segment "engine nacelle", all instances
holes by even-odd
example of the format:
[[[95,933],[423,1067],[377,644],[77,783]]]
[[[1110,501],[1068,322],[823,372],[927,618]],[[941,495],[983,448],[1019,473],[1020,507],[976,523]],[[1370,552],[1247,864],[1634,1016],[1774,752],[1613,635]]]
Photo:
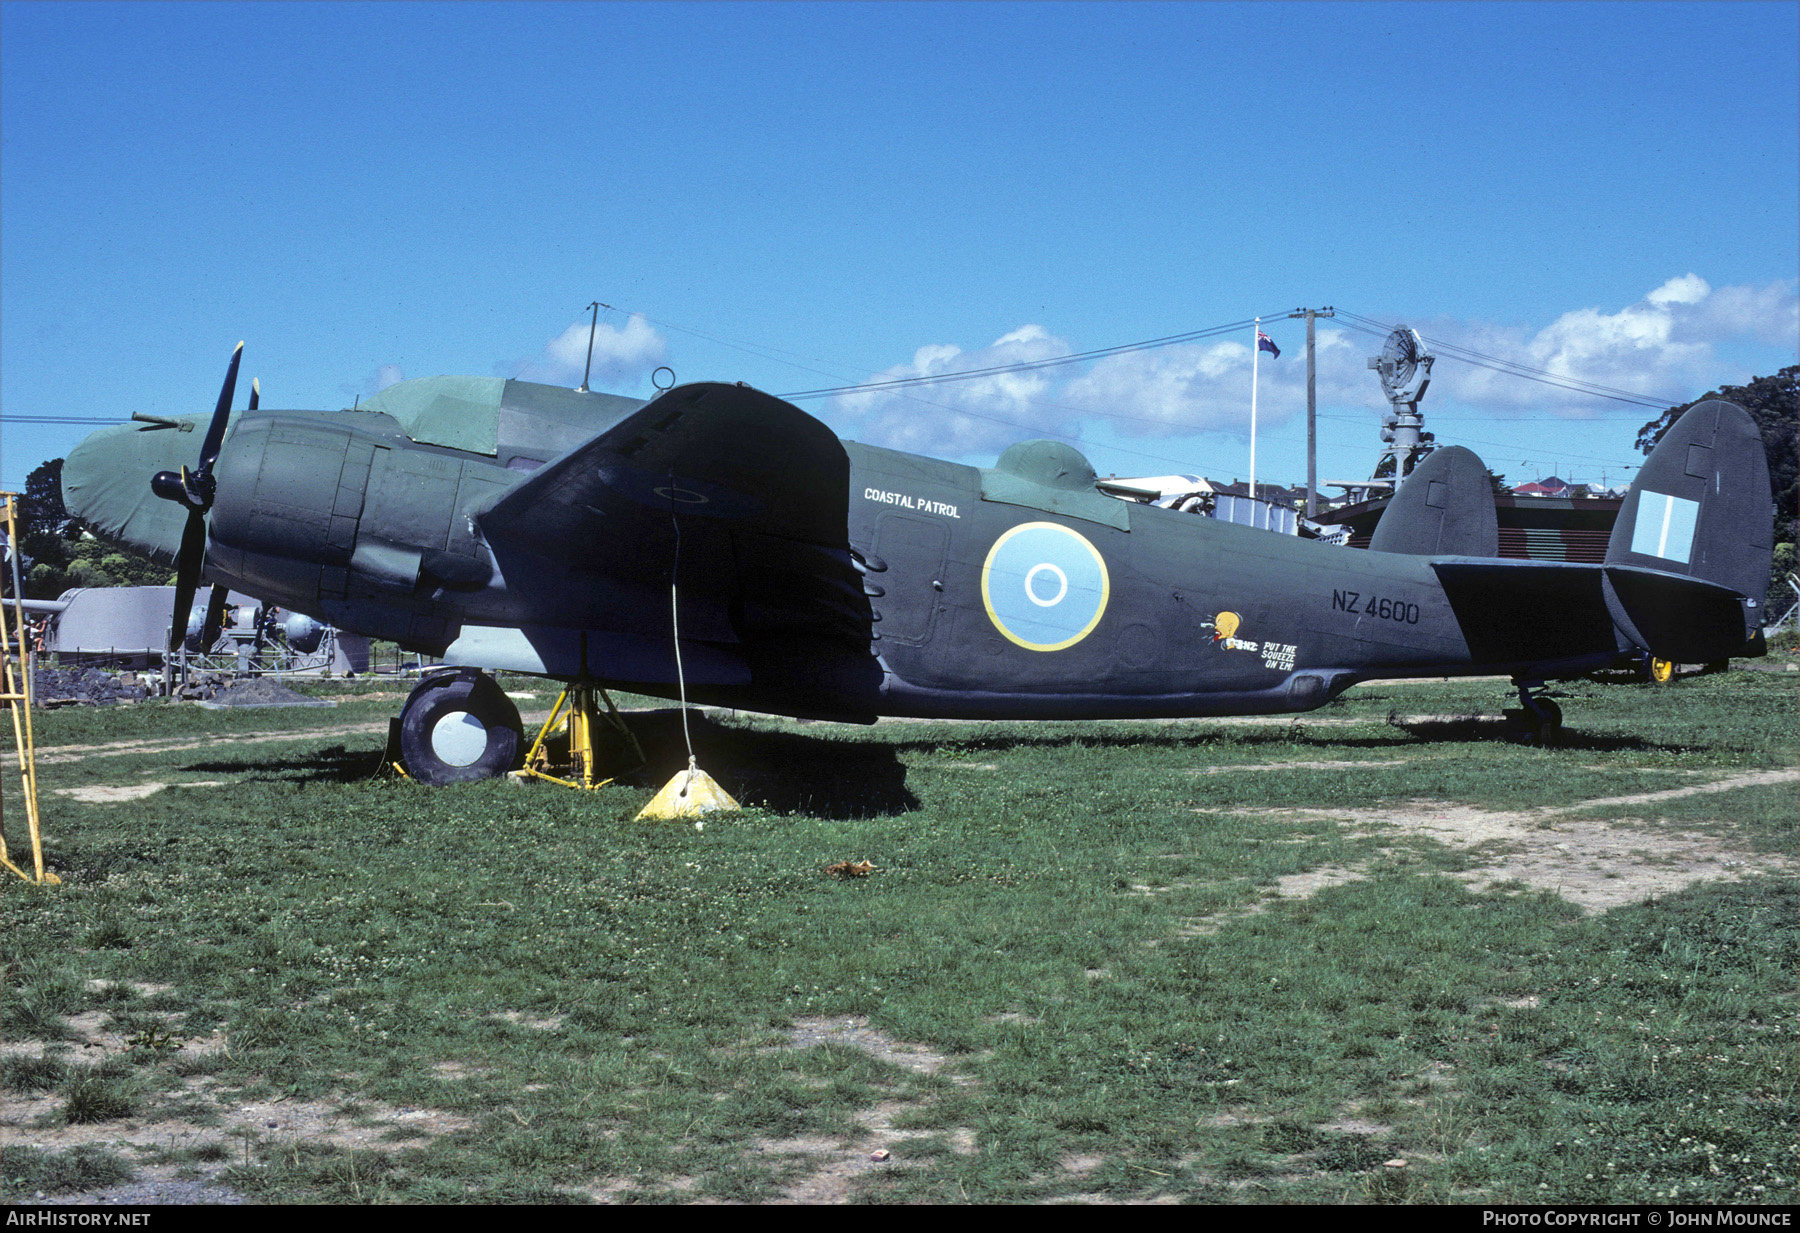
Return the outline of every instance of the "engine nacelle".
[[[490,559],[475,535],[467,513],[481,500],[517,480],[514,473],[439,451],[418,449],[322,416],[268,414],[243,420],[228,439],[217,466],[218,488],[209,523],[208,570],[245,590],[298,610],[322,612],[343,625],[332,604],[370,598],[429,611],[431,594],[441,588],[468,591],[483,588],[494,575]],[[400,614],[399,623],[410,631],[416,614]]]

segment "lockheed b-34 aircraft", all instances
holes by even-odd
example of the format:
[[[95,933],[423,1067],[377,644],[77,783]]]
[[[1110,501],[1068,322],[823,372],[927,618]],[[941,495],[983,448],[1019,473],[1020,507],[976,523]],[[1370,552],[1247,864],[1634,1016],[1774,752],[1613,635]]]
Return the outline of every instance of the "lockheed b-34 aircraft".
[[[1772,551],[1769,480],[1760,435],[1745,411],[1717,400],[1690,409],[1640,469],[1600,565],[1501,559],[1487,469],[1465,448],[1438,449],[1403,484],[1364,552],[1108,496],[1080,452],[1054,441],[1021,442],[985,470],[844,440],[800,408],[741,384],[689,384],[643,401],[498,378],[436,377],[398,383],[352,411],[231,410],[241,343],[212,417],[151,417],[91,434],[64,462],[65,504],[94,528],[179,565],[173,638],[180,638],[200,578],[443,659],[403,706],[401,758],[415,778],[436,784],[503,774],[521,757],[520,716],[489,673],[504,670],[761,712],[862,723],[884,716],[1014,719],[1129,719],[1310,711],[1363,679],[1508,674],[1545,730],[1561,720],[1540,687],[1642,654],[1694,663],[1762,652],[1759,607]]]

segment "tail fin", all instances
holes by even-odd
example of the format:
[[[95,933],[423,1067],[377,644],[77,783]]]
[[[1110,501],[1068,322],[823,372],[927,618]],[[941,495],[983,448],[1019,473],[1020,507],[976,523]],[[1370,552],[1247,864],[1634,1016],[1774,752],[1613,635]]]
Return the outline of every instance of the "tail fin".
[[[1436,449],[1407,477],[1379,520],[1369,545],[1369,550],[1419,555],[1498,557],[1498,526],[1492,484],[1486,467],[1473,452],[1460,446]]]
[[[1761,434],[1752,418],[1735,404],[1712,399],[1691,408],[1671,428],[1643,465],[1615,524],[1605,560],[1605,598],[1618,628],[1635,644],[1662,659],[1699,662],[1760,653],[1761,600],[1768,581],[1773,543],[1769,475]]]

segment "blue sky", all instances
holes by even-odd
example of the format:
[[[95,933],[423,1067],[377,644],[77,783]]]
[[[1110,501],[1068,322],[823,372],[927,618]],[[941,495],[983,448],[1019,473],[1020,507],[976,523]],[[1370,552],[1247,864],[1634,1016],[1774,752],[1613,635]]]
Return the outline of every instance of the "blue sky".
[[[237,339],[270,407],[343,407],[395,377],[467,372],[579,383],[589,301],[606,301],[594,387],[645,396],[658,363],[687,380],[738,379],[776,393],[1087,351],[1327,303],[1527,365],[1674,402],[1796,362],[1800,216],[1800,5],[1786,4],[906,4],[6,4],[0,5],[0,414],[75,417],[206,411]],[[801,400],[846,436],[985,464],[1012,440],[1058,433],[1086,450],[1101,472],[1247,474],[1250,335],[1238,334],[1025,374],[892,394]],[[1440,441],[1470,445],[1514,482],[1552,473],[1617,482],[1638,459],[1631,440],[1652,409],[1581,396],[1442,359],[1423,405]],[[1321,478],[1360,478],[1375,461],[1380,388],[1363,362],[1381,343],[1341,319],[1320,328]],[[1284,353],[1260,367],[1258,478],[1304,479],[1303,327],[1280,319],[1266,327]],[[81,438],[83,425],[4,424],[0,476],[7,488]]]

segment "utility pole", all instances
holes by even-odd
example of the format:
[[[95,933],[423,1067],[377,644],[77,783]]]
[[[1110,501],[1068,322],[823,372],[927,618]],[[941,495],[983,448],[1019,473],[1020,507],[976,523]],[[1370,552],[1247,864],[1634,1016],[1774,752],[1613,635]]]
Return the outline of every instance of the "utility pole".
[[[1306,322],[1307,376],[1307,491],[1306,516],[1310,519],[1317,516],[1316,439],[1316,381],[1315,318],[1320,317],[1334,317],[1334,307],[1328,306],[1322,309],[1301,308],[1287,315],[1291,318],[1304,317]]]
[[[593,314],[590,325],[590,338],[587,353],[587,361],[582,384],[578,388],[577,392],[589,392],[588,387],[589,376],[591,372],[591,361],[597,324],[597,315],[599,304],[596,300],[588,306]]]

